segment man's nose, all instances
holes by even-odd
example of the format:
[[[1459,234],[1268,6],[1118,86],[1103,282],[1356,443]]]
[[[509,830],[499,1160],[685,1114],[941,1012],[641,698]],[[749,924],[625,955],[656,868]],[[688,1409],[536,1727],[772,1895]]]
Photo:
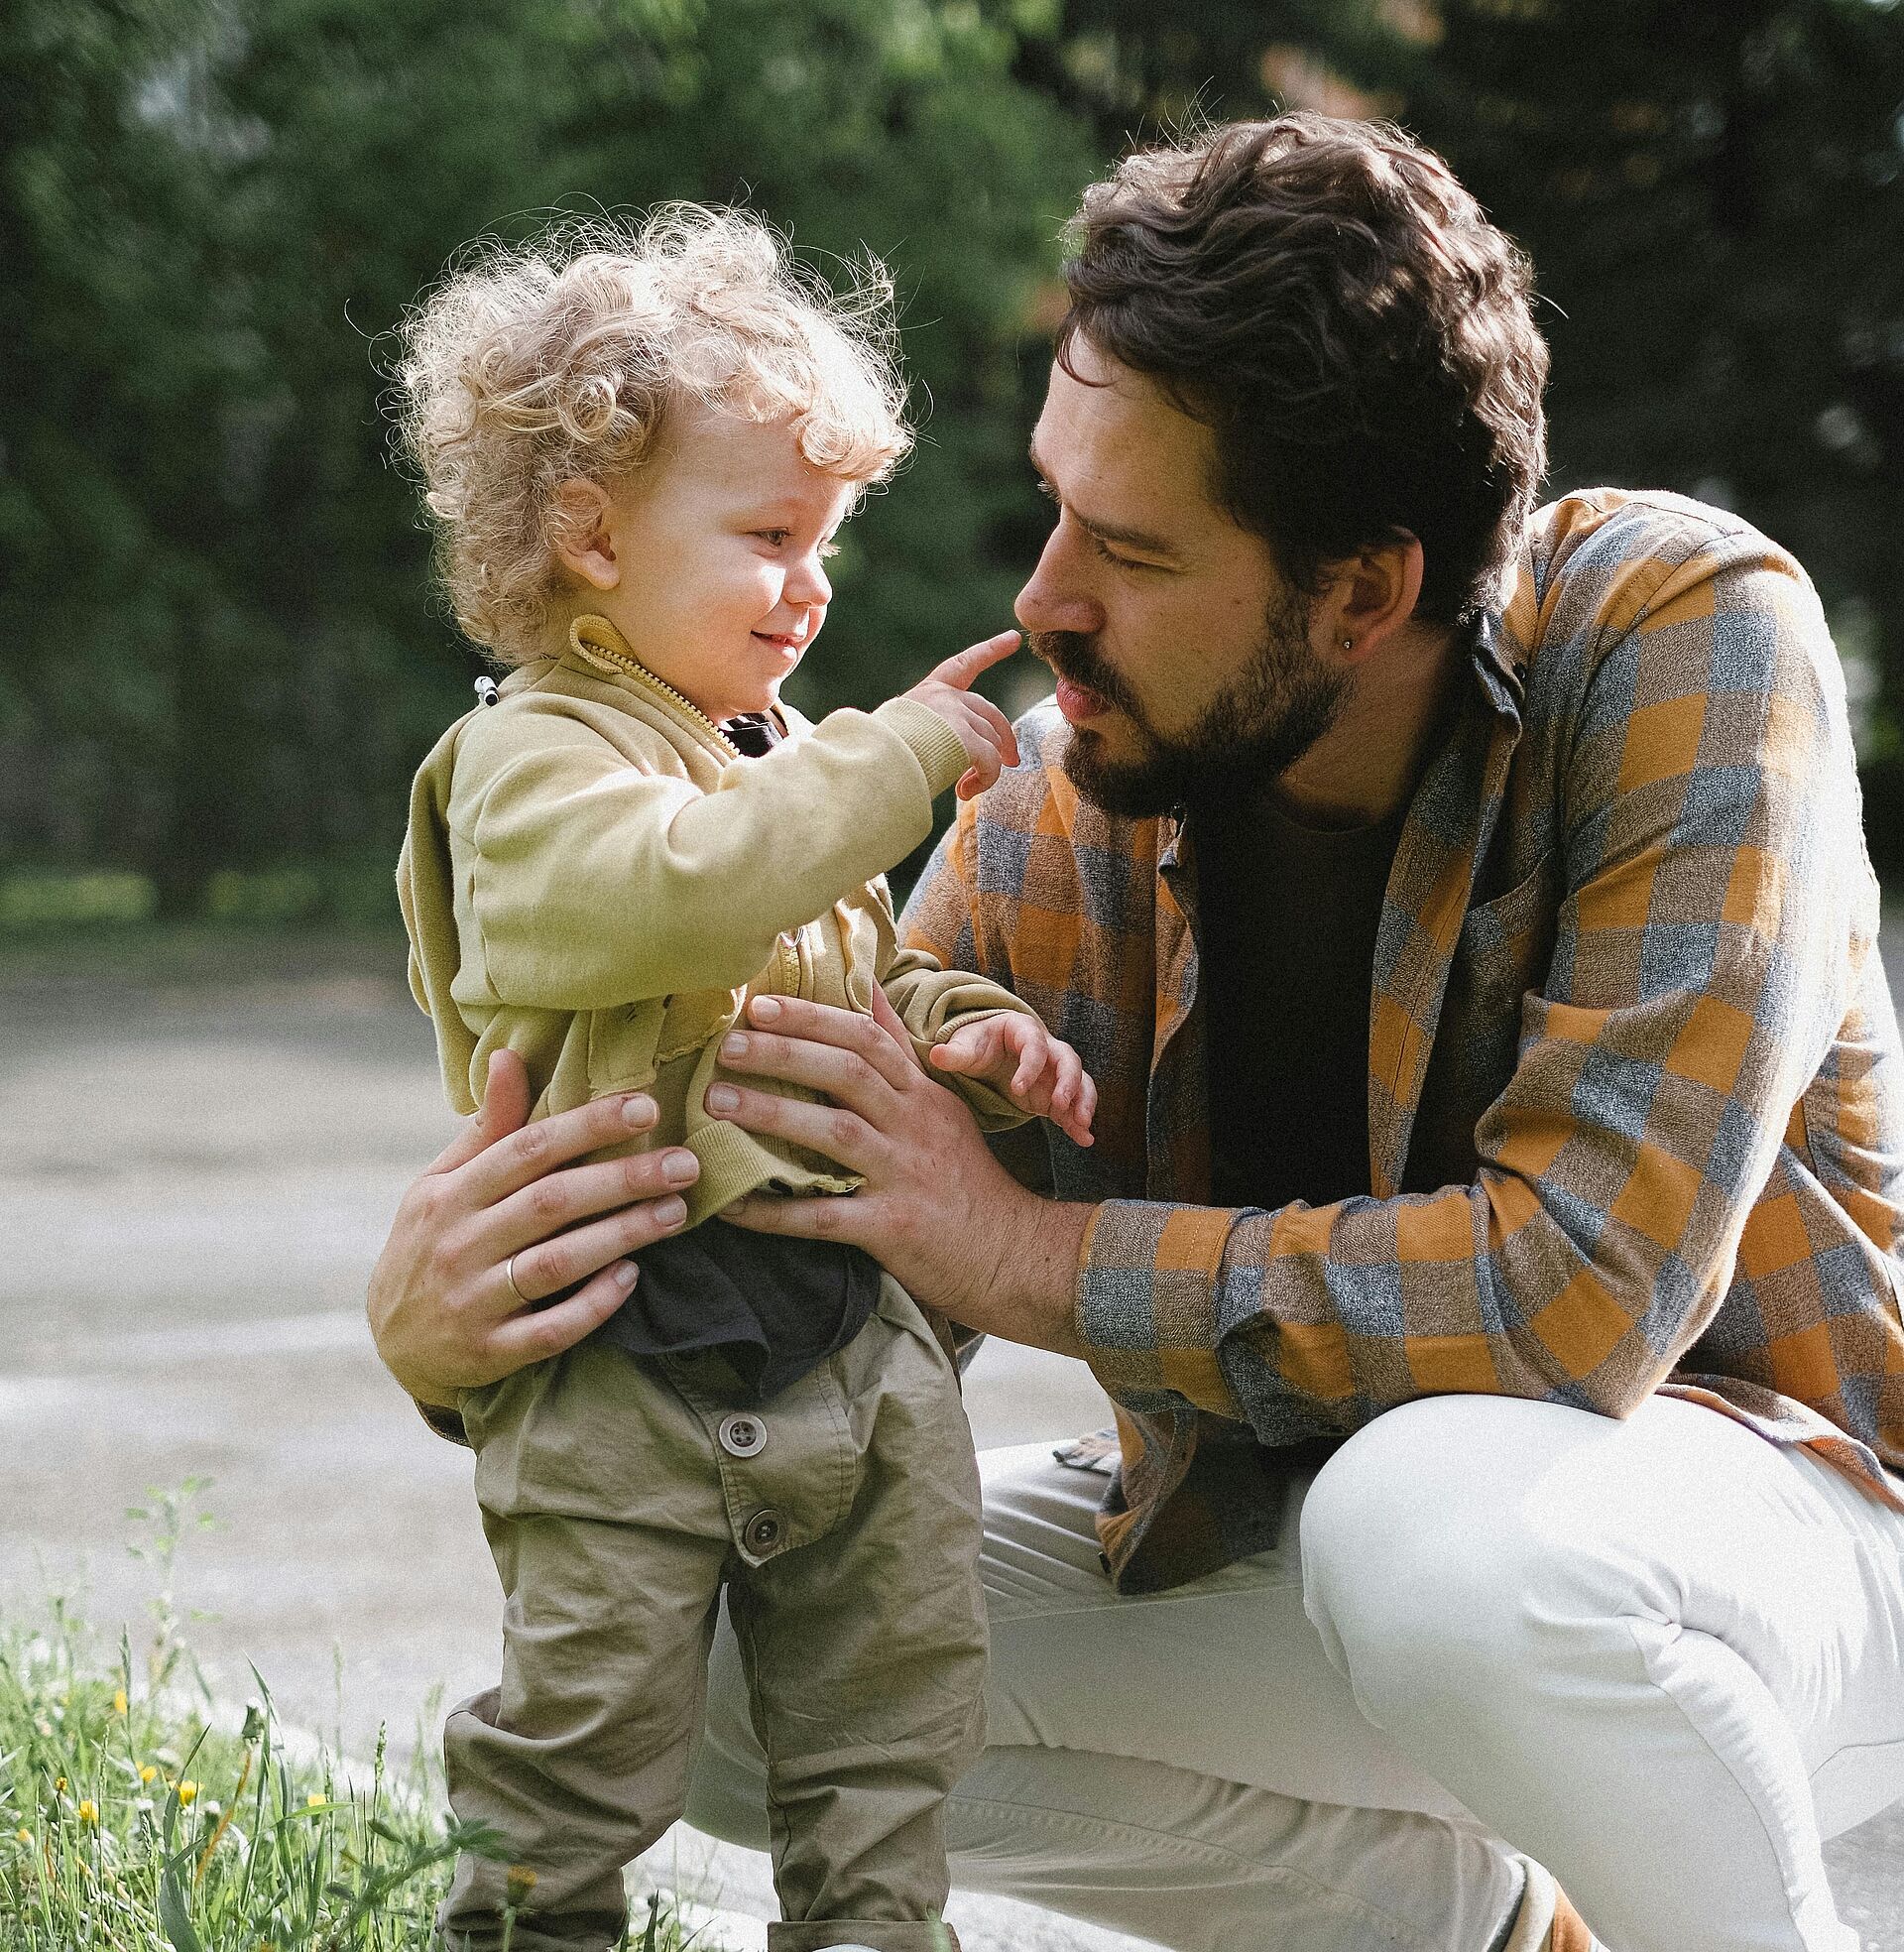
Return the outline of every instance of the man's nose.
[[[1070,555],[1059,528],[1048,539],[1036,568],[1015,599],[1014,612],[1017,622],[1030,632],[1064,632],[1090,636],[1103,629],[1103,609],[1093,594],[1071,572]]]

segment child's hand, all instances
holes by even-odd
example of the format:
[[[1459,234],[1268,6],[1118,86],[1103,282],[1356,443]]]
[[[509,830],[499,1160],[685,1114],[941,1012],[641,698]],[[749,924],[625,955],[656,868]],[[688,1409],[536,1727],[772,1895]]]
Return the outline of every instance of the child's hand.
[[[1008,1012],[965,1026],[929,1051],[933,1068],[986,1080],[1027,1113],[1049,1119],[1080,1147],[1093,1145],[1091,1129],[1098,1091],[1076,1051],[1029,1013]]]
[[[938,666],[906,695],[937,713],[962,741],[972,765],[956,784],[956,796],[968,800],[994,783],[1005,766],[1018,764],[1019,752],[1009,721],[998,708],[969,688],[983,671],[1017,650],[1021,638],[1017,631],[1008,631],[958,653]]]

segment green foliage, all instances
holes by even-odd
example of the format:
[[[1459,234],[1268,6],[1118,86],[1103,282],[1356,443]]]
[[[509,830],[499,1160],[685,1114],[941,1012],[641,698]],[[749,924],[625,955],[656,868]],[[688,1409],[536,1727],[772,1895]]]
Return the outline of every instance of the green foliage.
[[[477,669],[432,598],[412,490],[388,459],[379,365],[401,311],[471,235],[534,228],[555,210],[638,207],[671,196],[753,201],[821,265],[872,246],[896,270],[922,443],[902,476],[849,527],[827,638],[794,692],[808,710],[879,697],[1003,621],[1043,527],[1019,451],[1040,385],[1059,231],[1082,183],[1123,144],[1204,115],[1263,114],[1281,102],[1395,115],[1440,150],[1536,259],[1552,345],[1555,482],[1643,481],[1726,500],[1800,553],[1877,675],[1864,741],[1877,846],[1904,853],[1904,8],[1887,0],[1748,0],[1689,8],[1673,0],[1205,0],[1192,14],[1137,0],[26,0],[0,17],[0,876],[61,867],[143,875],[166,913],[379,914],[409,775]]]
[[[108,866],[149,876],[165,914],[203,912],[216,876],[394,853],[410,772],[439,728],[465,705],[474,665],[440,617],[410,486],[388,462],[379,366],[386,333],[458,246],[482,230],[533,228],[557,209],[638,207],[672,196],[754,201],[822,265],[871,245],[896,269],[924,440],[914,465],[854,525],[829,635],[801,700],[810,706],[878,697],[1005,619],[1016,582],[997,539],[1026,517],[1020,359],[1031,294],[1055,267],[1059,226],[1093,161],[1080,128],[1013,77],[1013,13],[950,0],[440,0],[390,8],[374,0],[38,0],[0,21],[0,94],[30,111],[0,125],[0,316],[12,357],[0,414],[0,867]]]
[[[162,1589],[152,1608],[155,1630],[148,1657],[136,1664],[128,1638],[107,1656],[84,1625],[57,1600],[38,1633],[0,1624],[0,1942],[11,1952],[423,1952],[457,1853],[495,1853],[495,1834],[451,1820],[423,1739],[407,1768],[392,1769],[382,1734],[368,1767],[354,1770],[316,1744],[284,1731],[264,1682],[242,1715],[218,1716],[203,1683],[181,1694],[178,1677],[195,1673],[173,1595],[173,1569],[182,1533],[211,1522],[196,1507],[206,1481],[191,1479],[127,1515],[144,1530],[132,1549],[156,1568]],[[624,1952],[720,1952],[719,1945],[684,1927],[670,1899],[655,1893],[624,1941]]]

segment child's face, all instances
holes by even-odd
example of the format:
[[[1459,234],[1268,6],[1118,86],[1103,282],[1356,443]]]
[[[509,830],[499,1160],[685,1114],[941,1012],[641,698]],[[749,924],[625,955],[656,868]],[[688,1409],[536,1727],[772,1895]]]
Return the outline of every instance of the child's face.
[[[694,402],[675,409],[656,454],[613,494],[590,549],[563,555],[586,585],[581,598],[615,622],[642,663],[717,723],[742,712],[767,710],[820,629],[832,591],[822,563],[851,505],[854,486],[807,463],[788,422],[760,425]]]

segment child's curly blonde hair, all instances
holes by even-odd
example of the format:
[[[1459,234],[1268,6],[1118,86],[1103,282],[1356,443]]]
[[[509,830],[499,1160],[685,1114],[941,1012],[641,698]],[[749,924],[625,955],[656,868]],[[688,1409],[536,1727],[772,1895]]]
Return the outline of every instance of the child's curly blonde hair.
[[[894,352],[891,281],[876,260],[864,260],[844,297],[792,257],[782,239],[752,213],[680,203],[659,207],[636,224],[597,219],[558,226],[523,247],[483,243],[408,314],[400,328],[397,417],[438,531],[439,567],[460,628],[505,663],[539,657],[562,574],[553,546],[563,540],[561,484],[578,476],[610,488],[651,454],[670,404],[689,398],[761,422],[789,419],[805,459],[826,472],[863,485],[887,478],[910,445]]]

